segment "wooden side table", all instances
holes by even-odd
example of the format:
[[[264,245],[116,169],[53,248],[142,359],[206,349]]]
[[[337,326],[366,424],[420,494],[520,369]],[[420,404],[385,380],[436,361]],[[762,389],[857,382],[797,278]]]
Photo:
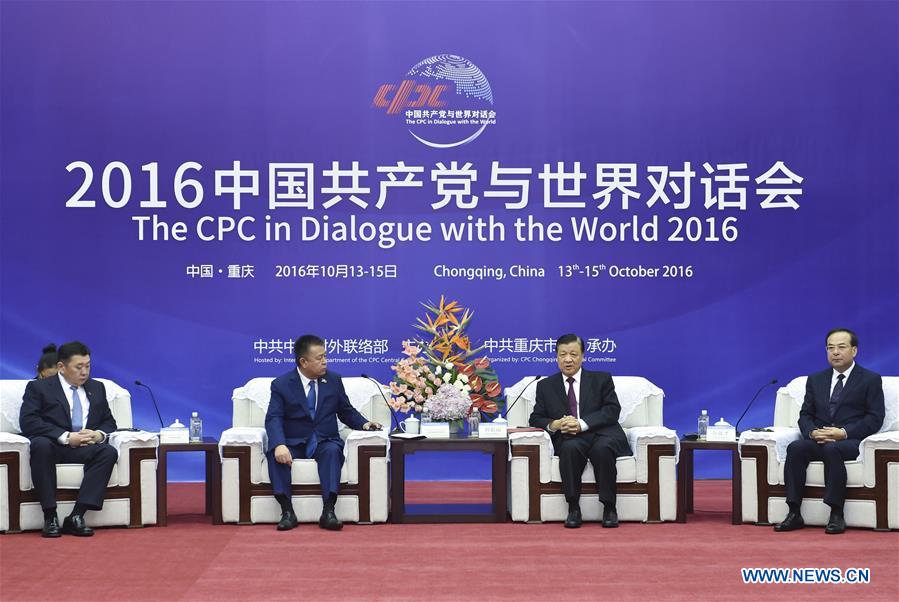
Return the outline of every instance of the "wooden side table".
[[[222,525],[221,498],[221,461],[218,448],[218,440],[211,437],[204,437],[203,441],[179,444],[159,444],[157,452],[157,526],[167,526],[167,453],[172,452],[205,452],[205,485],[206,503],[205,514],[212,516],[213,525]]]
[[[680,444],[680,456],[677,468],[678,475],[677,480],[678,497],[676,523],[686,523],[686,514],[693,513],[694,450],[718,450],[731,451],[732,457],[732,524],[737,525],[742,524],[742,504],[741,465],[737,441],[721,442],[711,442],[703,440],[690,441],[681,439]]]
[[[508,439],[483,439],[452,436],[447,439],[434,438],[415,440],[392,438],[390,442],[391,468],[391,521],[395,523],[466,523],[505,522],[507,513],[508,460],[509,446]],[[405,510],[405,456],[420,451],[446,451],[463,452],[478,451],[492,455],[492,501],[490,514],[453,514],[443,513],[421,514],[407,514]]]

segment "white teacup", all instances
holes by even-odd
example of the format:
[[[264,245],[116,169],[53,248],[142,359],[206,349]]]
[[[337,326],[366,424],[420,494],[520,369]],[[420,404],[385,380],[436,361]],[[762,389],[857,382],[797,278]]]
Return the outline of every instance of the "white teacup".
[[[419,434],[420,430],[420,421],[414,415],[409,417],[404,421],[400,423],[400,430],[408,434]]]

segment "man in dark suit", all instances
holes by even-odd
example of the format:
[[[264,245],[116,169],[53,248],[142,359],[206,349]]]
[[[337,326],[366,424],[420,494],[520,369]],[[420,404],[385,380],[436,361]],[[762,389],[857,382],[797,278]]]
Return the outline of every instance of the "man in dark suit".
[[[343,451],[344,443],[338,432],[337,418],[354,430],[381,430],[381,424],[368,421],[352,406],[345,392],[340,375],[328,371],[324,340],[314,335],[304,335],[294,342],[294,352],[297,368],[275,379],[271,386],[271,396],[265,419],[268,442],[267,456],[269,473],[275,497],[283,510],[277,530],[290,530],[297,526],[298,520],[292,506],[291,495],[291,466],[294,458],[310,458],[316,461],[322,490],[323,510],[318,524],[323,529],[340,530],[343,523],[336,518],[335,506],[340,484],[340,473],[344,460]]]
[[[530,418],[530,425],[550,432],[555,452],[558,456],[563,489],[569,508],[565,528],[579,528],[582,520],[579,504],[582,474],[589,459],[593,467],[603,509],[602,527],[618,527],[616,501],[617,457],[631,453],[625,434],[618,421],[620,408],[611,375],[606,372],[595,372],[581,369],[584,357],[584,342],[578,335],[568,334],[559,338],[556,344],[557,358],[560,372],[539,382],[536,391],[536,404]]]
[[[77,341],[61,345],[58,351],[57,375],[32,381],[26,387],[20,412],[20,424],[23,435],[30,439],[30,463],[33,482],[44,513],[43,537],[58,537],[63,533],[79,536],[92,536],[94,531],[85,525],[84,514],[87,510],[101,510],[107,485],[117,458],[117,451],[107,443],[108,434],[116,430],[117,426],[108,404],[104,385],[90,378],[90,351],[84,344]],[[84,463],[84,475],[73,510],[60,528],[56,511],[56,466],[60,463]]]
[[[825,530],[826,534],[839,534],[845,531],[843,508],[846,492],[847,474],[844,461],[858,458],[860,441],[877,432],[883,424],[885,409],[881,376],[856,364],[854,360],[857,353],[858,339],[854,332],[843,328],[830,331],[826,338],[827,357],[832,368],[809,376],[807,380],[805,399],[800,412],[799,423],[802,439],[793,442],[788,446],[784,472],[786,499],[789,509],[786,519],[773,528],[779,532],[796,530],[805,526],[800,511],[805,486],[807,467],[811,461],[823,461],[825,476],[825,502],[832,509]]]

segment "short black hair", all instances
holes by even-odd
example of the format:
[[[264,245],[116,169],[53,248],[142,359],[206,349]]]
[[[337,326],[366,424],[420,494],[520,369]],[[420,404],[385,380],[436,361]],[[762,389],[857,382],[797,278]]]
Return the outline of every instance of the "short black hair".
[[[556,351],[562,345],[571,343],[575,342],[579,343],[580,349],[583,354],[585,351],[585,346],[583,340],[579,336],[575,334],[569,333],[570,334],[565,334],[558,338],[556,342]]]
[[[323,339],[315,335],[309,334],[305,334],[298,338],[294,343],[294,351],[295,361],[299,363],[300,358],[306,355],[312,346],[320,346],[324,347],[325,343]]]
[[[849,334],[850,338],[850,343],[852,347],[858,347],[858,338],[857,334],[853,331],[847,328],[835,328],[828,332],[825,338],[825,344],[827,344],[827,340],[831,337],[830,336],[836,333],[843,332]]]
[[[58,349],[57,353],[59,362],[67,363],[72,357],[77,355],[88,356],[90,355],[90,350],[86,345],[79,341],[72,341],[61,345]]]
[[[42,354],[37,365],[37,374],[39,375],[44,370],[50,368],[55,368],[59,360],[58,357],[56,345],[51,343],[42,349]]]

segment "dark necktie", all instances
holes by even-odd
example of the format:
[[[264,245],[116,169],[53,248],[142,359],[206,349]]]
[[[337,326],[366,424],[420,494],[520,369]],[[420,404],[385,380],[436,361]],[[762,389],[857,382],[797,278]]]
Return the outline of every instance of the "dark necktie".
[[[316,389],[317,389],[315,379],[310,384],[309,392],[307,396],[307,400],[310,414],[314,419],[317,400]],[[306,458],[314,458],[314,455],[317,448],[317,435],[314,429],[306,443]]]
[[[309,394],[307,395],[307,400],[310,413],[313,417],[315,415],[316,405],[317,400],[316,397],[316,381],[314,380],[310,382]]]
[[[567,377],[568,387],[567,397],[568,397],[570,415],[574,417],[578,417],[578,404],[576,395],[574,389],[574,377]]]
[[[73,432],[81,431],[83,427],[83,413],[79,394],[78,393],[78,387],[74,386],[70,386],[73,393],[72,422],[72,428]]]
[[[843,390],[843,382],[845,375],[840,373],[837,378],[837,382],[832,392],[829,404],[831,419],[834,419],[839,398]]]

